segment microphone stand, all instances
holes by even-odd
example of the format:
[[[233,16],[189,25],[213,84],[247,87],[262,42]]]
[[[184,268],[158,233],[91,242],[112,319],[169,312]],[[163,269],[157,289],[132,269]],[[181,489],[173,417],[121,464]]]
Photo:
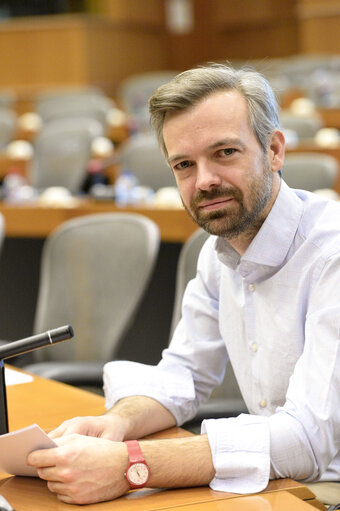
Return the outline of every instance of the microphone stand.
[[[8,422],[7,401],[5,375],[5,370],[4,359],[38,349],[47,345],[52,345],[71,338],[75,335],[71,326],[67,325],[50,331],[17,341],[12,342],[0,347],[0,435],[8,433]]]
[[[4,362],[1,358],[0,363],[0,435],[8,433],[8,424],[7,403],[6,387],[5,380],[5,367]]]

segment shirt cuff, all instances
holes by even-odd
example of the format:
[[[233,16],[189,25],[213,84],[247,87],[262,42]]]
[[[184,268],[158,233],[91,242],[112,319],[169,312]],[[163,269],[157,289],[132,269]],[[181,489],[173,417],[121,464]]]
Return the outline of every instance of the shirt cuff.
[[[267,417],[255,416],[242,414],[237,418],[203,420],[201,434],[207,433],[212,455],[213,463],[215,470],[215,476],[209,485],[213,490],[244,494],[261,492],[268,484],[270,471],[270,437]]]
[[[116,361],[105,364],[104,369],[104,392],[106,400],[105,406],[108,410],[120,399],[130,396],[141,395],[152,398],[159,402],[169,410],[174,416],[178,425],[182,424],[191,418],[195,413],[195,389],[190,371],[183,367],[177,367],[175,373],[172,366],[161,367],[157,366],[150,366],[136,362],[122,361]]]

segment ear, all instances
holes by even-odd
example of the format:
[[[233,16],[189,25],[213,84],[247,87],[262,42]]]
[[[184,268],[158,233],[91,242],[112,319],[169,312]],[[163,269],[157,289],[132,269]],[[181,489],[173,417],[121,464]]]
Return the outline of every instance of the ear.
[[[284,160],[285,150],[285,139],[282,131],[277,129],[272,132],[269,143],[268,154],[268,158],[271,168],[272,172],[278,172],[282,168]]]

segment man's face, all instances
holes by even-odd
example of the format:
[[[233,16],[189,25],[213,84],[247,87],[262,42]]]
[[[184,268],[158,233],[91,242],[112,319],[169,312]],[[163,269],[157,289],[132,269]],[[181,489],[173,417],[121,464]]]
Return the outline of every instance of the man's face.
[[[232,239],[246,232],[257,232],[268,213],[273,201],[273,174],[269,162],[249,124],[249,120],[246,101],[238,91],[219,91],[209,96],[187,111],[172,115],[165,120],[163,134],[170,164],[173,170],[183,203],[190,216],[209,233]]]

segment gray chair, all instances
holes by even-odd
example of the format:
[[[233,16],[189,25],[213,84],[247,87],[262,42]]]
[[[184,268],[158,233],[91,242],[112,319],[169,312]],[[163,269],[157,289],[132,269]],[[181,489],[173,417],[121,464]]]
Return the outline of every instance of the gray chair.
[[[193,427],[198,426],[203,419],[208,418],[214,418],[236,416],[242,413],[247,413],[247,408],[243,399],[232,368],[228,361],[224,380],[221,385],[214,390],[208,402],[201,406],[195,417],[189,424]],[[174,305],[171,327],[170,339],[181,317],[181,307],[183,295],[188,282],[195,277],[197,268],[197,262],[200,251],[203,245],[210,235],[203,230],[198,228],[191,236],[183,246],[179,256],[176,279],[176,287]]]
[[[87,168],[91,155],[91,146],[95,137],[103,135],[103,129],[101,124],[97,120],[90,118],[66,118],[52,121],[44,126],[35,141],[34,148],[34,156],[30,170],[30,181],[33,186],[38,189],[43,189],[53,186],[61,186],[65,187],[74,193],[79,192],[83,184],[87,174]]]
[[[321,117],[317,114],[310,116],[298,116],[287,111],[281,111],[279,118],[280,120],[280,124],[283,130],[293,130],[297,134],[299,141],[305,141],[312,140],[316,134],[320,129],[324,127],[324,123]]]
[[[66,222],[49,235],[44,245],[42,254],[40,282],[34,328],[34,333],[43,332],[61,325],[70,324],[74,328],[75,336],[74,340],[64,342],[58,345],[32,352],[34,363],[28,365],[24,368],[39,375],[79,386],[102,387],[102,364],[115,358],[124,335],[131,324],[146,289],[157,258],[160,240],[158,227],[155,223],[144,216],[130,213],[105,213],[79,217]]]
[[[159,148],[155,134],[152,131],[147,133],[140,133],[133,136],[125,142],[121,149],[118,160],[121,170],[129,170],[135,175],[141,185],[150,187],[156,191],[160,188],[170,186],[177,186],[172,172]]]
[[[110,109],[114,107],[114,101],[108,97],[104,95],[90,92],[86,93],[78,93],[63,94],[46,98],[38,103],[36,108],[37,112],[41,117],[44,123],[46,123],[56,119],[78,117],[88,117],[95,119],[101,123],[104,129],[107,127],[107,114]]]
[[[334,188],[338,173],[338,163],[335,157],[326,154],[318,153],[291,153],[286,155],[282,171],[283,178],[290,187],[298,189],[304,189],[312,192],[316,190],[328,188]]]
[[[137,124],[137,130],[140,131],[150,130],[148,103],[149,98],[158,87],[166,83],[177,75],[179,71],[171,70],[162,70],[160,71],[153,71],[132,75],[124,79],[118,87],[117,96],[118,101],[124,110],[134,118]]]
[[[17,126],[17,114],[13,110],[0,106],[0,149],[3,149],[13,138],[15,134]]]

